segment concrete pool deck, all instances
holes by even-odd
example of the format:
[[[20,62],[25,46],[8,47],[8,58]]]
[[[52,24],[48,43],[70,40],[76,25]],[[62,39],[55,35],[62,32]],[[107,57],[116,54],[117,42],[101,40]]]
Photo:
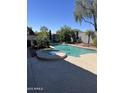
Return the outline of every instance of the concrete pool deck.
[[[66,60],[68,62],[69,62],[75,65],[87,70],[95,74],[97,74],[97,53],[86,53],[88,54],[84,54],[80,55],[80,57],[69,56],[69,55],[63,60]],[[59,59],[62,60],[61,56],[63,56],[63,54],[60,54],[60,56],[55,56],[54,54],[52,59],[52,57],[52,55],[48,55],[47,53],[42,52],[42,50],[38,50],[40,51],[36,51],[40,53],[36,55],[40,55],[41,59],[40,57],[41,60],[47,59],[45,60],[51,61],[53,59],[55,60]]]
[[[90,47],[84,46],[81,44],[67,44],[69,45],[81,48],[89,49],[93,50],[97,50],[97,48],[95,47]]]
[[[65,58],[65,60],[75,65],[87,70],[95,74],[97,74],[97,54],[95,53],[87,53],[89,54],[84,54],[79,57],[67,56],[69,57]]]

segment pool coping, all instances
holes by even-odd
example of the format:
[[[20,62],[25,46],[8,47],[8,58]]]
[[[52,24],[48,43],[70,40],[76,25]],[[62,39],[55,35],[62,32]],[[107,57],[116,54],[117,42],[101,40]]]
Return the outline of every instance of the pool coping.
[[[41,60],[59,60],[63,59],[67,57],[67,54],[63,54],[63,56],[57,55],[52,55],[52,58],[51,55],[47,54],[49,53],[43,52],[46,50],[41,49],[37,51],[36,50],[37,56],[36,57]],[[40,51],[40,55],[39,53]],[[42,53],[42,57],[41,55]]]
[[[70,44],[61,44],[64,45],[68,45],[80,48],[86,49],[93,50],[97,51],[97,48],[87,47],[82,46],[78,45]],[[54,46],[50,46],[50,48],[56,48]]]
[[[70,44],[66,44],[69,45],[74,46],[80,48],[88,49],[97,51],[97,48],[89,47],[85,47],[80,45]]]

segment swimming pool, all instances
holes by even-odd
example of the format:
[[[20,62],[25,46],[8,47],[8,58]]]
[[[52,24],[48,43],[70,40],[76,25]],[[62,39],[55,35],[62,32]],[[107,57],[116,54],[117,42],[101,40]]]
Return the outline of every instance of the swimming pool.
[[[64,52],[68,55],[71,56],[78,57],[82,54],[92,53],[96,53],[96,50],[87,49],[75,47],[70,45],[66,45],[65,43],[65,45],[61,44],[55,44],[57,45],[53,45],[53,46],[55,50],[59,50]]]

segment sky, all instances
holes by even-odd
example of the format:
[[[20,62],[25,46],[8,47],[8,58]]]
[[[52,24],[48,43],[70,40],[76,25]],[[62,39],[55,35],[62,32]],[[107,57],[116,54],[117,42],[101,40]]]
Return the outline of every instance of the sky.
[[[81,25],[75,21],[74,14],[74,10],[75,0],[27,0],[27,25],[30,27],[32,27],[33,31],[40,31],[40,27],[43,26],[45,26],[53,32],[55,32],[61,28],[62,26],[67,25],[71,27],[73,29],[80,29],[82,31],[87,31],[85,30],[90,29],[94,30],[94,28],[91,24],[84,22],[83,21]]]

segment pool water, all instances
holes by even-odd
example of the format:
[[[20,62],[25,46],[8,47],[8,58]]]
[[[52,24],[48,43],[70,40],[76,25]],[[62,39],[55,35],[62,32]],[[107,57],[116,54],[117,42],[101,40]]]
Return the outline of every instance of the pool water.
[[[68,55],[71,56],[78,57],[83,54],[92,53],[96,53],[96,51],[94,50],[81,48],[76,47],[69,45],[65,45],[59,44],[57,45],[53,45],[55,50],[59,50],[64,52]]]

